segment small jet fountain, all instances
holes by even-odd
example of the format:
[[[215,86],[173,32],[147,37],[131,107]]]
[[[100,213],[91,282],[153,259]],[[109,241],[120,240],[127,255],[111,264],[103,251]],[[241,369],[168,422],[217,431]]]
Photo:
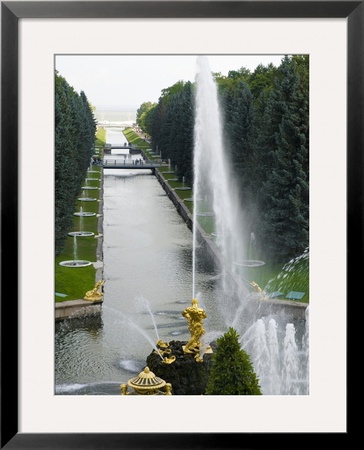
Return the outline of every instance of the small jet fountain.
[[[73,268],[78,268],[90,266],[92,264],[90,261],[78,259],[78,253],[77,238],[78,234],[76,233],[72,234],[73,238],[73,253],[74,259],[72,260],[61,261],[59,264],[61,266]]]

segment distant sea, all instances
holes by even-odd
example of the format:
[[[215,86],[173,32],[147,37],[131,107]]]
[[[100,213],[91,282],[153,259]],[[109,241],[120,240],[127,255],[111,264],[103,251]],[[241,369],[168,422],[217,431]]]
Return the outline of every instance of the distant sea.
[[[136,120],[136,111],[114,110],[102,109],[95,108],[97,109],[93,112],[95,116],[98,121],[121,122],[135,122]]]

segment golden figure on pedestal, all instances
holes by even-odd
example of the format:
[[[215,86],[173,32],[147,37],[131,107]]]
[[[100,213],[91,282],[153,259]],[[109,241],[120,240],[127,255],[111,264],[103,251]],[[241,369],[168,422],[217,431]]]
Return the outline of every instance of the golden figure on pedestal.
[[[203,326],[203,321],[206,317],[206,314],[204,310],[198,306],[198,301],[195,297],[192,301],[192,306],[186,308],[181,314],[186,318],[188,322],[188,326],[191,336],[187,344],[183,347],[184,353],[199,353],[200,349],[200,340],[201,336],[205,333]]]

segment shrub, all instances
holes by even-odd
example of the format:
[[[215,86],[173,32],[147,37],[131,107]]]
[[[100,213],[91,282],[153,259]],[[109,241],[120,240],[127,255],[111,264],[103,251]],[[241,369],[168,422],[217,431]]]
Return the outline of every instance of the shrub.
[[[262,395],[260,388],[259,381],[254,371],[249,355],[240,347],[238,334],[231,326],[228,331],[221,338],[217,339],[217,346],[216,351],[213,355],[212,360],[212,364],[209,381],[205,393],[207,395]]]

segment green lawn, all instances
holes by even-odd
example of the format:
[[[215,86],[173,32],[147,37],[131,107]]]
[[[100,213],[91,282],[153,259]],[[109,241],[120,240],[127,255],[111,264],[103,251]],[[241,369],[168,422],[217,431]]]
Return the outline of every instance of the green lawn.
[[[85,236],[76,237],[77,254],[75,256],[75,239],[72,235],[67,237],[65,248],[62,253],[56,256],[55,261],[55,292],[67,295],[62,297],[55,295],[55,301],[58,302],[83,298],[86,292],[94,287],[95,283],[96,270],[93,265],[85,267],[74,267],[60,266],[59,262],[76,259],[92,262],[96,262],[96,253],[98,241],[95,237],[98,233],[98,221],[99,201],[83,202],[75,200],[75,212],[79,211],[81,206],[84,212],[92,212],[96,214],[95,216],[86,216],[81,219],[79,216],[74,216],[74,224],[71,231],[88,231],[95,234],[92,236]],[[88,195],[99,199],[101,190],[93,191],[88,191]],[[88,181],[88,185],[100,187],[102,181]],[[93,170],[100,172],[100,167],[94,166]],[[96,175],[99,180],[101,175],[90,174]]]
[[[147,142],[136,133],[130,128],[129,129],[125,129],[123,132],[125,136],[129,143],[133,144],[136,147],[145,151],[150,148],[151,148],[150,144]],[[152,158],[152,155],[147,152],[150,158]]]
[[[304,293],[304,296],[300,299],[294,300],[299,302],[309,303],[309,253],[305,252],[300,256],[284,264],[281,270],[277,271],[276,275],[269,280],[266,289],[268,293],[281,292],[284,294],[281,298],[287,298],[287,294],[291,291]]]

